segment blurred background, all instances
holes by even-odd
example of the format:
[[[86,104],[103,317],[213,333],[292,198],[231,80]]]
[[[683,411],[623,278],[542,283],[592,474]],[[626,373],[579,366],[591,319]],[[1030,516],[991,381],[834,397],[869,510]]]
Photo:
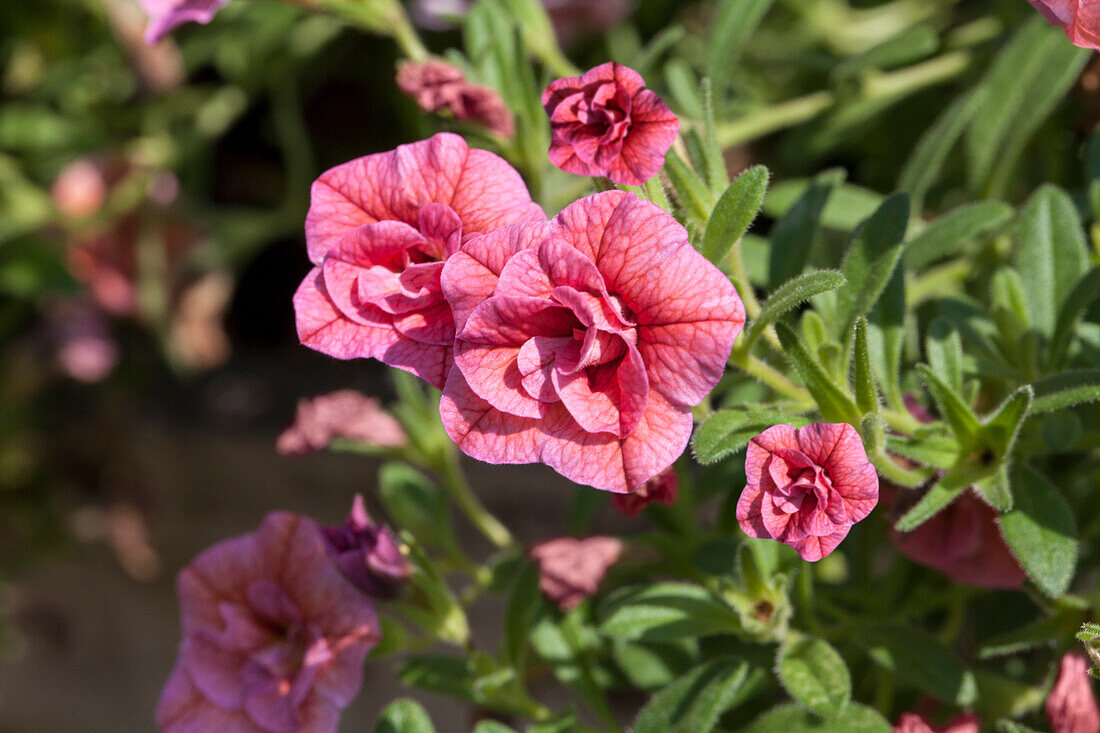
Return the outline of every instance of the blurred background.
[[[274,445],[301,398],[349,387],[388,401],[392,387],[379,362],[339,362],[298,345],[290,297],[309,268],[302,231],[312,180],[331,165],[460,126],[423,113],[393,83],[401,52],[394,42],[335,17],[287,3],[233,0],[209,26],[185,25],[155,47],[143,44],[144,16],[134,0],[4,0],[0,16],[0,731],[16,733],[153,730],[152,712],[175,655],[179,629],[172,576],[199,550],[220,539],[254,529],[269,510],[291,509],[333,524],[343,519],[355,491],[371,496],[378,462],[350,455],[279,456]],[[560,46],[581,69],[610,59],[630,64],[687,120],[705,115],[701,79],[710,78],[728,167],[733,174],[759,162],[771,167],[776,184],[764,212],[773,217],[786,209],[807,177],[831,167],[846,171],[845,203],[894,190],[923,134],[985,77],[994,54],[1035,14],[1023,0],[792,0],[746,3],[758,16],[731,15],[733,3],[672,0],[545,0]],[[935,213],[974,196],[993,195],[1017,204],[1039,181],[1060,182],[1083,197],[1089,171],[1074,162],[1100,116],[1100,69],[1082,52],[1072,74],[1052,85],[1049,103],[1021,80],[1024,102],[1058,108],[1054,116],[1016,142],[1010,132],[991,128],[996,153],[1015,157],[1010,175],[975,179],[949,158],[936,182],[924,182],[924,209]],[[568,484],[544,467],[471,467],[474,486],[485,502],[527,542],[561,534],[566,523]],[[580,193],[583,180],[558,173],[520,148],[546,149],[544,139],[510,142],[472,131],[472,140],[506,154],[526,176],[549,214]],[[451,21],[471,5],[460,0],[421,0],[407,11],[433,54],[472,44]],[[365,730],[384,703],[402,693],[388,667],[368,667],[363,693],[344,717],[343,730]],[[463,705],[424,695],[435,720],[465,730]],[[474,622],[492,638],[500,610],[489,600]],[[554,77],[552,69],[536,64],[538,89]],[[604,510],[597,527],[623,522]],[[494,84],[493,73],[474,67],[482,83]]]

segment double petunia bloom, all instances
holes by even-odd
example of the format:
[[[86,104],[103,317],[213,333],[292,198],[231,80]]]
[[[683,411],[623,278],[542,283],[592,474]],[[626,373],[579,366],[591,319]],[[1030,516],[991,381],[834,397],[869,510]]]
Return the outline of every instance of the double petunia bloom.
[[[337,358],[375,358],[415,374],[445,391],[440,410],[446,431],[467,454],[490,463],[544,462],[574,481],[617,492],[630,492],[665,469],[683,452],[692,431],[691,407],[703,400],[720,378],[746,313],[730,280],[691,247],[686,230],[661,208],[623,191],[604,192],[575,202],[550,221],[531,199],[519,175],[495,154],[469,149],[460,137],[442,132],[431,139],[356,160],[328,171],[314,185],[306,227],[308,251],[314,266],[294,297],[298,331],[302,343]]]

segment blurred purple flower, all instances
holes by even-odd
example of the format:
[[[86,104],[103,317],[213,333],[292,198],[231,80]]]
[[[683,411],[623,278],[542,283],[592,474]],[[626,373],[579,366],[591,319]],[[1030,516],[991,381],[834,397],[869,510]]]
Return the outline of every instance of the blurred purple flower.
[[[678,477],[674,468],[670,467],[642,484],[635,492],[624,494],[613,494],[611,499],[613,507],[624,516],[635,517],[646,507],[651,504],[656,503],[671,505],[675,503],[678,497],[679,485]]]
[[[187,22],[209,23],[218,11],[227,4],[228,0],[139,0],[142,7],[149,16],[149,22],[145,32],[145,42],[150,45],[155,44],[176,27]]]
[[[935,728],[930,725],[919,715],[915,713],[904,713],[894,727],[893,733],[979,733],[980,727],[980,720],[972,714],[964,714],[958,716],[944,726]]]
[[[80,299],[72,299],[56,304],[47,311],[47,338],[52,347],[56,363],[63,373],[77,381],[91,383],[100,381],[112,371],[119,361],[118,346],[110,333],[108,323],[100,311],[90,304]]]
[[[163,692],[156,713],[158,725],[168,733],[223,731],[278,733],[328,733],[337,729],[340,713],[359,692],[365,655],[380,640],[380,626],[371,602],[341,575],[328,551],[319,526],[311,519],[284,512],[270,514],[257,531],[220,542],[202,552],[177,576],[177,589],[181,606],[182,639],[179,659]]]
[[[362,496],[356,494],[349,517],[343,525],[324,527],[323,533],[340,570],[348,580],[368,595],[380,598],[393,598],[410,575],[410,567],[390,530],[383,525],[374,522],[366,512]]]
[[[539,586],[542,592],[563,610],[570,610],[595,593],[608,570],[620,557],[622,550],[622,541],[612,537],[593,537],[585,539],[563,537],[541,543],[530,550],[530,556],[538,563],[540,575]]]
[[[1069,653],[1062,658],[1057,679],[1045,703],[1045,710],[1052,729],[1052,733],[1098,733],[1100,729],[1100,711],[1093,693],[1088,661],[1081,654]]]
[[[335,438],[344,438],[382,447],[394,448],[404,446],[407,440],[406,434],[397,420],[383,410],[378,402],[353,390],[342,390],[299,402],[294,422],[277,439],[277,450],[281,455],[294,456],[303,455],[323,449]]]

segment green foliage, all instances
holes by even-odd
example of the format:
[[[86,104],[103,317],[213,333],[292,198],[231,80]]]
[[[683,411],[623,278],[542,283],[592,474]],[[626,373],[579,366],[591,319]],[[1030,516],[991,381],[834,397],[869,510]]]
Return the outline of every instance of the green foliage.
[[[807,637],[796,637],[792,636],[780,647],[776,667],[780,681],[789,694],[813,713],[827,719],[835,718],[847,709],[851,696],[851,681],[848,669],[842,657],[824,640]]]
[[[1000,518],[1000,528],[1007,544],[1032,581],[1047,595],[1056,598],[1065,593],[1073,576],[1079,551],[1072,511],[1058,490],[1043,477],[1028,467],[1020,466],[1013,476],[1017,500],[1015,509]]]
[[[697,586],[680,583],[660,583],[648,586],[625,588],[609,597],[600,609],[600,632],[608,636],[632,640],[667,641],[737,631],[741,628],[738,614],[730,607],[716,599],[704,589]]]
[[[748,726],[741,729],[739,733],[777,733],[781,730],[785,733],[889,733],[893,727],[874,709],[853,702],[838,716],[826,719],[819,718],[798,705],[780,705],[765,713]]]
[[[748,666],[743,660],[719,657],[697,667],[659,691],[639,713],[631,728],[632,733],[706,733],[713,730],[719,718],[732,702],[748,671]]]
[[[766,167],[756,166],[745,171],[729,185],[718,200],[708,219],[700,248],[700,252],[710,260],[717,263],[725,257],[731,246],[741,238],[756,216],[763,202],[770,175]]]
[[[867,654],[879,665],[923,691],[949,704],[968,705],[974,701],[977,691],[973,674],[952,651],[946,648],[932,636],[915,629],[892,625],[866,629],[857,641],[867,650]]]
[[[399,699],[386,707],[383,711],[373,730],[376,733],[435,733],[435,729],[428,715],[421,705],[412,699]]]

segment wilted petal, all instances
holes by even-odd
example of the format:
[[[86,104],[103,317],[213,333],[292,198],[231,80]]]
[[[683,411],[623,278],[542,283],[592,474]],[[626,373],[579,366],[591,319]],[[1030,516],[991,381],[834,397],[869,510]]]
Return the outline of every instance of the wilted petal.
[[[1045,704],[1045,710],[1052,729],[1052,733],[1097,733],[1100,729],[1100,712],[1093,692],[1088,661],[1081,654],[1071,653],[1064,656],[1061,660],[1057,679]]]

